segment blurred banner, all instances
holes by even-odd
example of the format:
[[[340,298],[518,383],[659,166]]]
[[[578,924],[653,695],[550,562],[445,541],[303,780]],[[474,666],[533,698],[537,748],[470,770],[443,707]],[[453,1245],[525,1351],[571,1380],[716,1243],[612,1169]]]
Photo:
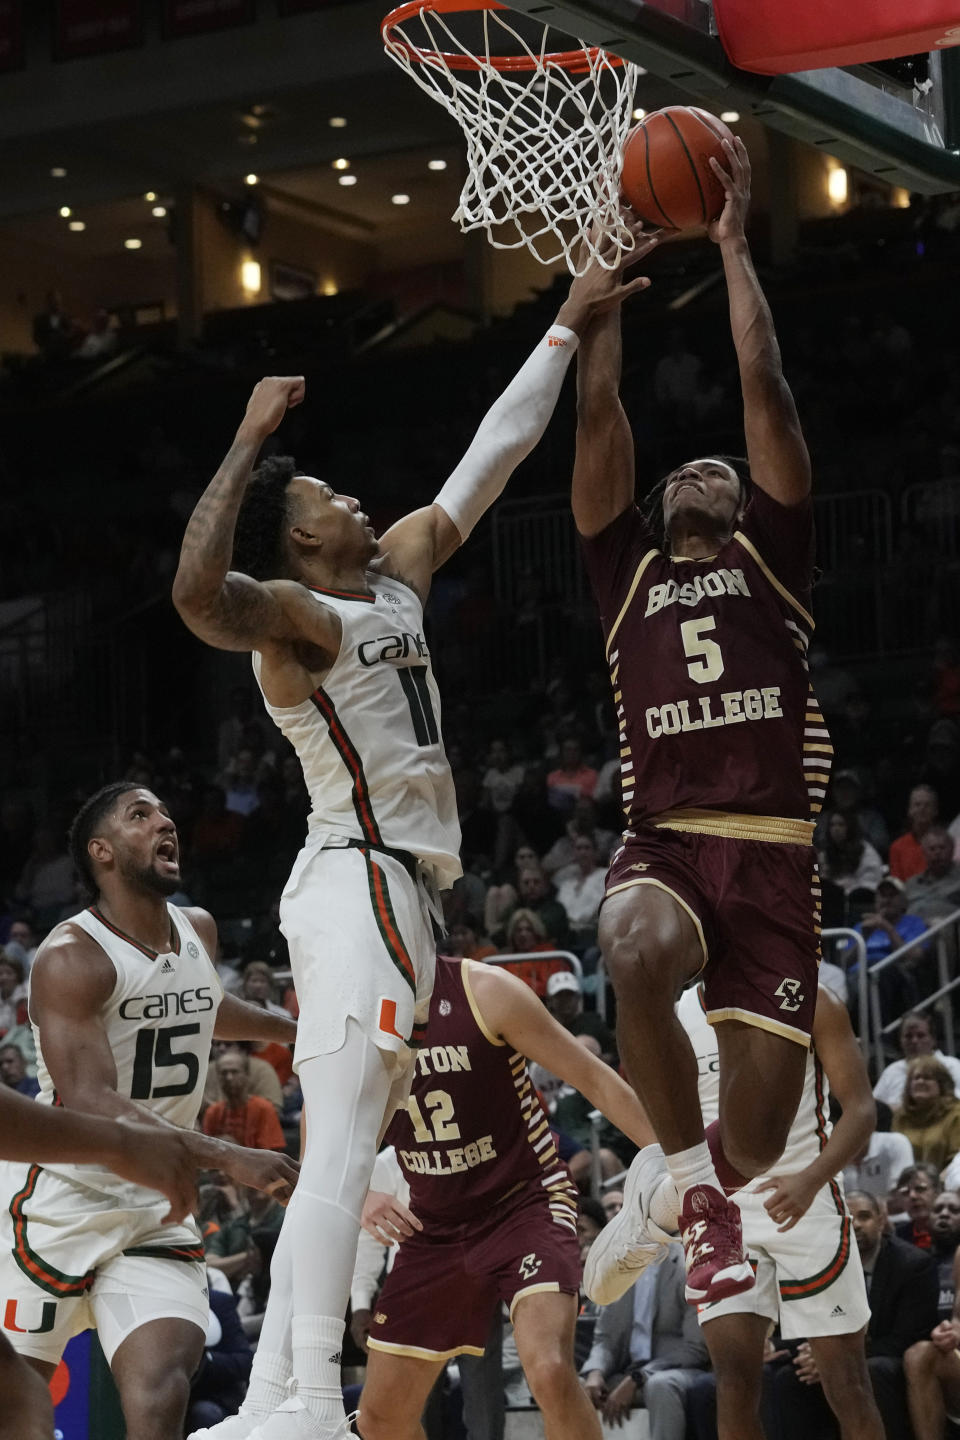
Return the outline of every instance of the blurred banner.
[[[134,47],[143,42],[142,0],[57,0],[55,13],[53,47],[55,60],[66,60]]]
[[[163,38],[177,38],[210,32],[251,21],[255,18],[256,8],[255,0],[164,0],[163,11]]]
[[[0,71],[7,71],[19,68],[23,65],[23,44],[22,5],[21,0],[0,0]]]

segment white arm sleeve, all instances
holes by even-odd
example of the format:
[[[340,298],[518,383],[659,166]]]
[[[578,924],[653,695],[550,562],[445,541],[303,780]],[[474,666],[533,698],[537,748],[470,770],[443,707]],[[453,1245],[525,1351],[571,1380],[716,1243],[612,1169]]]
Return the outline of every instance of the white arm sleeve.
[[[553,325],[514,378],[486,414],[462,460],[442,487],[434,502],[443,508],[465,541],[480,518],[498,497],[515,469],[540,440],[553,413],[568,366],[578,344],[577,334],[563,326]]]

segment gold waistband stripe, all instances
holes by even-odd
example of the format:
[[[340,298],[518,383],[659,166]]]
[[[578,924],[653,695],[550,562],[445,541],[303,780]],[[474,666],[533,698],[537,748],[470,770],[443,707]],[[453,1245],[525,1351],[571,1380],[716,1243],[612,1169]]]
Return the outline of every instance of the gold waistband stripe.
[[[708,810],[690,809],[665,812],[650,819],[650,823],[659,828],[666,828],[689,833],[722,836],[728,838],[808,845],[813,843],[814,822],[771,816],[740,814]]]

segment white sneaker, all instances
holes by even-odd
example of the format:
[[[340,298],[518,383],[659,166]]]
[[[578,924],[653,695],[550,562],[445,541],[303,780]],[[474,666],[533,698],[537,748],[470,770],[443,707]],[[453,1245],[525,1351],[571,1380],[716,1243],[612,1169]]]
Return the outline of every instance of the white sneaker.
[[[351,1417],[344,1417],[335,1427],[325,1426],[318,1422],[297,1397],[291,1397],[267,1417],[260,1420],[256,1428],[249,1433],[247,1440],[344,1440],[348,1436]]]
[[[676,1238],[656,1225],[649,1217],[646,1203],[662,1176],[667,1173],[660,1145],[649,1145],[639,1152],[631,1164],[625,1185],[623,1208],[601,1231],[589,1250],[584,1270],[583,1287],[590,1299],[601,1305],[608,1305],[622,1296],[649,1265],[660,1263],[667,1255],[667,1245]]]
[[[260,1417],[239,1413],[225,1419],[211,1427],[205,1427],[194,1431],[188,1436],[188,1440],[248,1440],[254,1430],[264,1417]]]

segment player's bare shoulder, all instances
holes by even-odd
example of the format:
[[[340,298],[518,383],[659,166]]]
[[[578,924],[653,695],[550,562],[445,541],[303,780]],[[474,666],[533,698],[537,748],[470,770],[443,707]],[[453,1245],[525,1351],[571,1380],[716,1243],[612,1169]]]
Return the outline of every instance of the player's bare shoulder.
[[[58,924],[40,945],[31,968],[30,985],[30,1015],[37,1020],[45,1007],[52,1004],[61,1009],[66,1004],[94,1007],[106,1003],[115,987],[117,976],[113,962],[93,936],[72,918]]]
[[[209,958],[215,961],[218,945],[218,934],[216,922],[211,914],[202,908],[194,906],[172,907],[179,910],[189,922],[198,935]]]

